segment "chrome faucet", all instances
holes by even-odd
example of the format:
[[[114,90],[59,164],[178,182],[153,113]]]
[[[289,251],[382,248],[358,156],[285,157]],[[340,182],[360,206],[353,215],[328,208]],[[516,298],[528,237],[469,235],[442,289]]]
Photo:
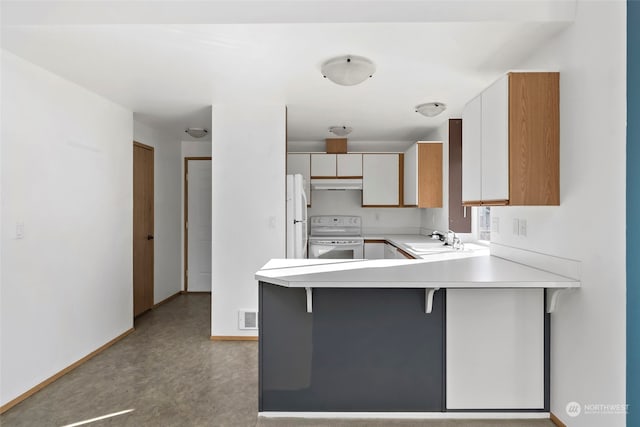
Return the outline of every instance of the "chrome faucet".
[[[444,243],[444,245],[451,246],[452,246],[454,250],[460,250],[464,249],[464,244],[461,240],[455,233],[454,231],[448,229]]]
[[[445,245],[452,246],[454,242],[454,238],[455,240],[457,237],[454,231],[450,230],[448,230],[446,234],[445,240],[444,243]]]
[[[431,238],[435,240],[439,240],[443,242],[443,245],[448,246],[452,246],[454,250],[460,250],[464,249],[464,244],[458,236],[452,230],[448,230],[446,234],[440,232],[436,230],[431,233]]]
[[[445,241],[445,235],[442,233],[436,230],[434,230],[431,234],[431,238],[435,240],[439,240],[443,242]]]

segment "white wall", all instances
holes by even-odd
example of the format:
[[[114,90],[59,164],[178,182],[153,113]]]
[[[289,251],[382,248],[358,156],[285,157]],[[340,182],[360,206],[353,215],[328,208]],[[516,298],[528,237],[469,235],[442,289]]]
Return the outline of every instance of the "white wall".
[[[181,168],[180,164],[181,148],[181,142],[166,130],[149,126],[134,119],[134,139],[138,142],[154,147],[154,303],[158,303],[175,294],[181,290],[181,228]]]
[[[421,215],[420,211],[425,209],[411,208],[362,208],[361,203],[362,191],[322,191],[312,190],[312,206],[308,211],[309,216],[320,215],[353,215],[362,216],[363,235],[388,234],[420,234]]]
[[[132,263],[132,112],[2,50],[2,95],[1,164],[2,224],[1,251],[2,264],[1,311],[1,349],[0,404],[4,404],[133,327]],[[15,231],[17,222],[24,223],[24,239],[16,240]]]
[[[211,157],[212,151],[212,144],[210,139],[193,141],[191,140],[185,140],[181,141],[180,178],[181,203],[180,204],[181,215],[180,219],[181,241],[181,248],[184,248],[184,195],[185,197],[184,188],[184,157]],[[184,249],[181,249],[180,289],[184,291],[184,274],[185,268]]]
[[[596,2],[579,0],[575,23],[520,65],[522,69],[560,70],[561,162],[561,205],[557,207],[512,207],[492,208],[492,215],[500,218],[500,233],[491,234],[494,242],[582,261],[582,289],[562,297],[551,321],[551,410],[568,425],[579,427],[625,426],[625,415],[580,415],[574,418],[568,417],[565,411],[567,403],[573,401],[583,404],[624,404],[625,398],[625,225],[626,11],[625,2]],[[519,237],[511,234],[512,218],[527,219],[528,237]]]
[[[212,220],[212,336],[222,336],[257,335],[257,331],[238,330],[238,309],[258,310],[258,285],[254,275],[269,259],[285,257],[285,132],[285,105],[253,105],[250,112],[242,105],[221,105],[213,107],[212,158],[213,177]]]

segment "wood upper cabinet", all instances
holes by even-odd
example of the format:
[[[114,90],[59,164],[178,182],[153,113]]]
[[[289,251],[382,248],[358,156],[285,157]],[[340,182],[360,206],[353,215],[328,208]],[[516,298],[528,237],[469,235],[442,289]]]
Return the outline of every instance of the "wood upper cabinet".
[[[287,174],[302,174],[305,182],[305,191],[309,205],[311,205],[311,191],[310,187],[311,169],[311,161],[309,153],[289,153],[287,156]]]
[[[467,205],[559,205],[559,72],[526,72],[522,73],[509,73],[497,81],[466,105],[463,112],[463,202]]]
[[[363,154],[363,169],[362,173],[363,177],[362,206],[364,207],[389,206],[400,207],[400,154]]]
[[[436,141],[419,141],[408,149],[404,155],[404,206],[416,206],[420,208],[438,208],[442,207],[443,181],[443,147],[442,142]]]
[[[311,154],[311,176],[321,178],[347,178],[362,177],[362,154],[327,154],[322,153],[318,154]]]

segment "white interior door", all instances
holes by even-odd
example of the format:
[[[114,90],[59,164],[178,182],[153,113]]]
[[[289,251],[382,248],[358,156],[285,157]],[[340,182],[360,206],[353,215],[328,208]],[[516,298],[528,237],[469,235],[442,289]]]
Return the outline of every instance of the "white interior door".
[[[211,292],[211,285],[212,217],[212,160],[187,160],[187,167],[187,280],[186,287],[189,292]]]

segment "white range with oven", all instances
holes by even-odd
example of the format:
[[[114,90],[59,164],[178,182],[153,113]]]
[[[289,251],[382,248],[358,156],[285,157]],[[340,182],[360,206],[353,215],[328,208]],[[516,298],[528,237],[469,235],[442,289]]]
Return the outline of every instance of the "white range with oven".
[[[326,259],[360,259],[364,258],[364,240],[362,236],[361,217],[357,216],[312,216],[310,220],[309,258]]]

